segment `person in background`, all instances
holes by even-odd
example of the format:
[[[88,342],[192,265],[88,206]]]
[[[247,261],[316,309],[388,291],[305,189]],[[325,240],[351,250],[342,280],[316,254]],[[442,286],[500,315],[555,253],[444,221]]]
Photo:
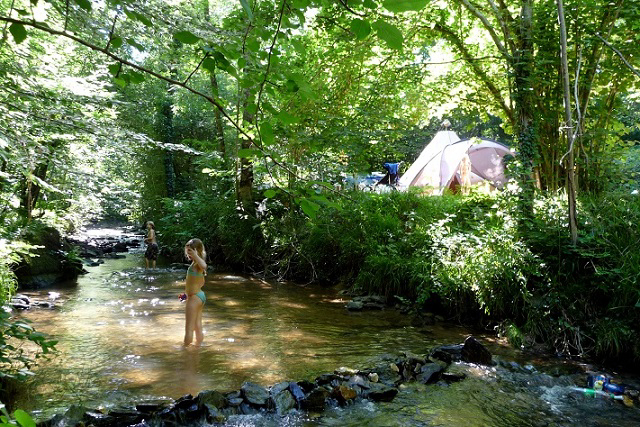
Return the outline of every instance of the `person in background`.
[[[200,239],[195,238],[188,241],[185,246],[185,255],[191,262],[187,270],[185,285],[185,293],[181,297],[182,300],[186,295],[185,329],[184,346],[189,346],[193,341],[193,337],[195,332],[195,345],[199,346],[203,340],[202,315],[204,305],[206,300],[206,296],[202,290],[204,284],[207,267],[205,260],[206,256],[204,245]]]
[[[146,222],[147,235],[144,241],[147,245],[145,253],[145,258],[146,268],[148,269],[151,262],[152,268],[156,268],[156,261],[158,256],[159,250],[154,223],[151,221]]]

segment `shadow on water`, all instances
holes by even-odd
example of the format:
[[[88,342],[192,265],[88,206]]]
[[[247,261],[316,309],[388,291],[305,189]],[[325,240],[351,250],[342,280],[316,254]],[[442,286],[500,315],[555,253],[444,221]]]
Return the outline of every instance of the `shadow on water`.
[[[77,284],[26,294],[40,300],[53,299],[57,304],[55,310],[33,309],[23,314],[35,327],[59,340],[59,354],[38,366],[30,394],[16,403],[41,419],[63,412],[74,403],[93,408],[124,407],[136,402],[159,402],[208,389],[224,391],[238,389],[246,380],[268,386],[284,380],[311,379],[342,366],[361,368],[374,365],[384,353],[396,355],[401,351],[424,353],[436,345],[462,342],[469,332],[462,328],[440,324],[425,328],[412,327],[408,318],[393,310],[353,313],[345,309],[346,300],[332,288],[304,287],[289,283],[269,283],[250,277],[222,273],[208,274],[204,289],[207,296],[203,317],[205,341],[201,348],[183,348],[184,306],[177,297],[184,287],[185,269],[168,267],[145,271],[141,253],[130,253],[123,259],[108,260],[77,280]],[[614,418],[616,425],[640,425],[638,408],[626,408],[608,399],[590,400],[569,393],[576,380],[570,377],[535,382],[532,373],[518,374],[502,367],[482,368],[462,364],[468,379],[459,383],[432,386],[410,383],[403,386],[394,401],[386,403],[361,402],[344,408],[336,408],[316,417],[305,415],[231,417],[226,425],[249,426],[313,425],[336,426],[419,426],[521,426],[572,425],[577,422],[589,426],[607,425]],[[513,360],[517,353],[493,343],[490,350]],[[598,417],[588,413],[596,409]]]

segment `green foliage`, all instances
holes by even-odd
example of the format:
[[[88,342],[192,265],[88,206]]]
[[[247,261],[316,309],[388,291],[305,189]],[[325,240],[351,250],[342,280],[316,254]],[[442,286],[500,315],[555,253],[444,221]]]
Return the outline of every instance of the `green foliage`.
[[[0,381],[10,379],[22,381],[33,375],[30,369],[38,358],[45,357],[54,352],[57,341],[51,340],[44,334],[36,331],[25,320],[12,321],[8,313],[4,310],[0,310],[0,368]],[[32,350],[27,350],[21,346],[26,342],[30,342],[39,347],[40,351],[32,355]]]
[[[14,411],[12,416],[7,412],[5,405],[0,402],[0,427],[12,427],[16,426],[25,427],[35,427],[36,423],[28,413],[24,411],[19,409]]]

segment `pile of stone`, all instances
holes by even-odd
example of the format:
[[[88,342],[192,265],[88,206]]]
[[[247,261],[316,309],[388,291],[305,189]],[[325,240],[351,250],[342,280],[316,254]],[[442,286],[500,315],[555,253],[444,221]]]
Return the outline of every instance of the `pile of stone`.
[[[162,426],[195,425],[224,423],[228,417],[236,415],[273,414],[283,416],[293,411],[318,413],[332,407],[349,405],[358,400],[381,401],[390,401],[395,398],[402,382],[417,381],[426,384],[440,383],[446,384],[464,379],[466,375],[447,370],[453,361],[488,364],[492,363],[490,352],[473,337],[468,337],[464,344],[436,347],[425,357],[406,352],[373,368],[360,370],[341,368],[329,374],[320,375],[313,381],[282,382],[267,388],[247,381],[239,390],[224,393],[210,390],[201,392],[196,396],[186,395],[170,403],[157,404],[151,403],[140,403],[129,409],[111,410],[106,413],[73,405],[64,415],[57,415],[49,420],[39,423],[38,427],[91,426],[101,427],[122,426]]]

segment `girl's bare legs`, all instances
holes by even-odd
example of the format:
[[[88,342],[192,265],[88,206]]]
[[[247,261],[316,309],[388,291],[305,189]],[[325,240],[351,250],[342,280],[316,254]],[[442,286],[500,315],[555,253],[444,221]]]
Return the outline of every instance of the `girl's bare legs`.
[[[197,309],[197,311],[195,323],[195,328],[196,344],[197,346],[201,345],[202,342],[204,337],[203,338],[202,319],[202,315],[204,304],[203,302]]]
[[[199,297],[193,295],[188,297],[186,302],[184,347],[192,344],[194,332],[196,336],[196,344],[200,344],[203,340],[202,325],[202,311],[204,305]]]

